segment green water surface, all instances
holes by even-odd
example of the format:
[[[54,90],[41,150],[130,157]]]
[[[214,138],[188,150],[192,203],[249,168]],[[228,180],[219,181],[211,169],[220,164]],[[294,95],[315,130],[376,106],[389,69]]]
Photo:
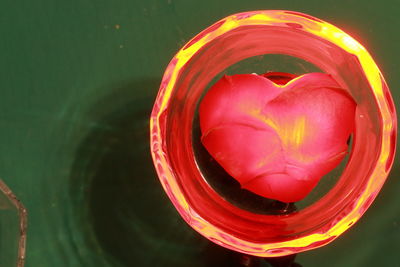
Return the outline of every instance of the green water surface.
[[[237,266],[238,255],[210,243],[185,224],[168,200],[157,179],[149,154],[148,119],[164,69],[176,51],[198,32],[225,16],[242,11],[262,9],[286,9],[304,12],[328,21],[342,28],[361,42],[371,53],[384,74],[396,103],[400,105],[399,45],[400,41],[400,2],[396,0],[367,1],[341,0],[274,1],[270,0],[205,0],[201,1],[179,0],[41,0],[33,1],[1,0],[0,8],[0,176],[23,202],[29,213],[29,222],[26,267],[99,266]],[[296,258],[303,267],[319,266],[399,266],[400,232],[399,161],[396,159],[391,175],[374,204],[357,224],[333,243],[320,249],[304,253]]]

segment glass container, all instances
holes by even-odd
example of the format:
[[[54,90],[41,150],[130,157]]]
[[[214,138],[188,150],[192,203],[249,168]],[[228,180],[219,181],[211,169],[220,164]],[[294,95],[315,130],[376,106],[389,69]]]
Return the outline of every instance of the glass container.
[[[169,197],[184,220],[194,229],[210,240],[222,246],[239,252],[262,257],[284,256],[320,247],[332,241],[344,232],[360,218],[375,198],[384,183],[393,162],[396,137],[396,122],[395,109],[389,90],[379,69],[366,49],[353,38],[333,25],[305,14],[290,11],[270,10],[247,12],[233,15],[219,21],[196,36],[183,47],[173,58],[166,69],[150,120],[152,157],[161,183]],[[193,130],[199,101],[214,79],[226,69],[239,62],[252,57],[272,54],[285,55],[307,61],[322,71],[331,75],[356,100],[355,130],[347,163],[335,184],[322,197],[298,211],[282,214],[262,214],[234,205],[212,187],[199,166],[194,149]]]

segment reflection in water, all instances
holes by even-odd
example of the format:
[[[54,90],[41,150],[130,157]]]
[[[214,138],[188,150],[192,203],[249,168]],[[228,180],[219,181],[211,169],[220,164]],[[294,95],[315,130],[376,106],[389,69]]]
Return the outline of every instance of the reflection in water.
[[[93,254],[108,260],[102,264],[110,266],[244,266],[241,255],[211,243],[191,229],[178,215],[162,188],[155,173],[149,150],[149,117],[155,96],[151,94],[158,88],[159,79],[154,79],[140,82],[117,90],[115,94],[107,97],[95,105],[88,115],[95,126],[81,143],[77,150],[70,183],[70,195],[74,202],[74,217],[85,235],[85,246],[89,248]]]

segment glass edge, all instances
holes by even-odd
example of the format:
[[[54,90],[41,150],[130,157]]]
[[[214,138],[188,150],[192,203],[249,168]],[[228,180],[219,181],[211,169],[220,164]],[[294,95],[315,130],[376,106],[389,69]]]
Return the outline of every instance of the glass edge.
[[[1,178],[0,180],[0,191],[4,193],[5,195],[15,207],[18,211],[19,217],[19,225],[20,235],[19,239],[18,252],[17,267],[23,267],[25,263],[26,249],[26,244],[27,222],[27,211],[22,202],[17,199],[17,198],[11,190],[4,182]]]

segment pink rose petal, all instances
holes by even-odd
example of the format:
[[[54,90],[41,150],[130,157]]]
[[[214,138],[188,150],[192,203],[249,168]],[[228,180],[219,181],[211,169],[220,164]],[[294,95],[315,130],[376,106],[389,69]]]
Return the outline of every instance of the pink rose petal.
[[[265,126],[260,121],[252,116],[248,111],[256,109],[261,110],[267,102],[274,98],[281,92],[280,88],[275,87],[273,82],[260,76],[253,74],[241,74],[232,76],[224,76],[208,91],[201,103],[199,112],[200,114],[200,125],[203,134],[208,130],[223,124],[232,123],[248,123],[252,122],[261,127]]]
[[[323,176],[337,166],[346,154],[347,148],[347,139],[353,130],[355,107],[355,102],[333,79],[330,75],[319,73],[310,73],[293,79],[289,75],[285,77],[284,73],[267,73],[262,76],[248,74],[225,76],[212,87],[201,102],[199,113],[203,144],[208,151],[230,175],[240,182],[242,187],[262,196],[286,202],[294,202],[303,199],[315,186]],[[273,79],[277,84],[266,78]]]
[[[264,128],[258,128],[241,124],[226,124],[219,127],[214,128],[202,137],[202,142],[214,159],[224,167],[228,167],[230,175],[234,177],[242,183],[245,183],[262,173],[271,173],[276,172],[283,168],[284,160],[281,151],[281,143],[279,138],[272,129]],[[260,151],[268,151],[268,153],[260,153]]]

